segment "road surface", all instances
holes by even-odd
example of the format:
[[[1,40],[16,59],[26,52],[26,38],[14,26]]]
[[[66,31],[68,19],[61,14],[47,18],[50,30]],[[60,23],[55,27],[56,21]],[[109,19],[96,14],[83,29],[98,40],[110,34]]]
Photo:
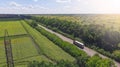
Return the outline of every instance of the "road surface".
[[[47,28],[39,24],[37,25],[48,31],[56,35],[61,38],[61,39],[70,43],[73,44],[73,40],[62,35]],[[108,57],[103,55],[99,53],[94,50],[91,49],[87,47],[84,47],[84,49],[80,49],[79,47],[79,49],[84,51],[90,56],[92,56],[97,53],[97,55],[98,53],[100,57],[104,58],[108,58]],[[120,67],[120,63],[113,60],[117,67]]]

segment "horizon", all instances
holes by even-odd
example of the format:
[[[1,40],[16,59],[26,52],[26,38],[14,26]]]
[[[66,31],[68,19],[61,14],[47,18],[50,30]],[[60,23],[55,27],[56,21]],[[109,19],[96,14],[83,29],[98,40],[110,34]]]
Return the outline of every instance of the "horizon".
[[[120,6],[119,2],[120,2],[119,0],[99,0],[101,1],[97,0],[45,0],[47,1],[43,0],[20,0],[22,1],[16,0],[3,0],[5,1],[1,1],[0,4],[0,14],[120,14]]]

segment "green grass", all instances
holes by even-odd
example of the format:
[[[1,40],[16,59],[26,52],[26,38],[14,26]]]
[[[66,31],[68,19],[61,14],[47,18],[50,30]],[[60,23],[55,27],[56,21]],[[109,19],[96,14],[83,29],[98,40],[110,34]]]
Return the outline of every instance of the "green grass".
[[[20,38],[12,39],[12,47],[13,51],[14,55],[13,53],[14,59],[15,60],[19,60],[17,59],[25,58],[38,55],[38,53],[35,47],[34,48],[34,44],[29,37],[24,37]]]
[[[42,35],[37,31],[31,27],[26,23],[24,21],[22,22],[26,28],[35,40],[39,45],[40,48],[43,54],[48,56],[50,58],[55,60],[56,61],[62,60],[75,61],[75,58],[74,58],[67,53],[57,46],[52,42],[48,39]]]
[[[15,35],[26,34],[26,32],[22,26],[21,27],[20,21],[0,21],[0,37],[4,36],[4,33],[6,29],[9,33],[9,35]]]
[[[4,58],[6,58],[4,46],[3,43],[4,45],[4,41],[2,40],[0,40],[0,67],[7,64],[5,63],[6,61],[6,59]]]
[[[0,41],[0,67],[5,66],[6,64],[6,59],[4,43],[4,37],[3,39],[4,34],[4,30],[7,29],[9,34],[10,35],[14,35],[9,38],[11,38],[12,48],[13,56],[15,64],[15,66],[16,66],[20,67],[18,66],[27,67],[25,66],[29,63],[28,62],[36,60],[37,61],[46,61],[51,62],[50,60],[43,55],[38,54],[38,53],[35,47],[33,42],[29,36],[27,35],[20,35],[23,34],[27,34],[27,33],[21,24],[20,21],[0,21],[0,29],[1,27],[0,32],[0,38],[1,36]],[[18,36],[13,36],[16,35]]]
[[[57,46],[52,42],[48,39],[42,35],[36,30],[31,27],[26,23],[24,21],[22,22],[25,26],[29,32],[35,40],[39,45],[40,49],[40,55],[38,52],[37,48],[35,46],[34,40],[33,42],[32,40],[28,35],[20,35],[22,34],[27,34],[27,33],[24,28],[21,24],[20,21],[0,21],[0,37],[3,37],[4,35],[4,30],[7,29],[9,34],[10,35],[14,35],[10,37],[11,39],[12,48],[13,58],[15,63],[15,67],[27,67],[28,62],[36,60],[37,61],[41,62],[43,61],[52,62],[51,59],[56,61],[63,60],[67,60],[72,62],[75,61],[75,58],[74,58],[67,53]],[[4,46],[4,38],[0,38],[0,67],[6,66],[6,58]],[[13,36],[15,35],[19,35],[21,36]]]
[[[16,62],[15,63],[15,67],[27,67],[28,62],[31,61],[35,61],[35,60],[40,62],[44,61],[49,62],[53,62],[48,59],[43,55],[38,55],[40,56],[36,56],[28,58],[22,59]]]
[[[12,39],[11,44],[12,42],[12,49],[14,61],[16,66],[22,65],[26,65],[25,66],[29,63],[28,62],[36,60],[39,61],[51,61],[44,56],[43,55],[39,55],[35,47],[34,48],[34,44],[29,37],[23,37],[21,38]],[[6,62],[5,55],[4,47],[3,42],[3,40],[1,41],[0,42],[2,45],[0,45],[0,49],[1,47],[0,52],[0,61],[1,63]]]

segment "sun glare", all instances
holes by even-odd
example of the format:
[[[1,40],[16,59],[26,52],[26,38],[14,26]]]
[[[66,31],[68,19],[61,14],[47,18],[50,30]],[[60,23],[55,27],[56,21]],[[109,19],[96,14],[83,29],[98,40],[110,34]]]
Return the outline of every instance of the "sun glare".
[[[101,0],[97,2],[94,2],[94,4],[96,3],[96,6],[97,6],[98,10],[100,10],[103,11],[104,13],[119,13],[120,12],[120,4],[119,4],[120,3],[120,0]],[[95,5],[94,5],[95,6]]]
[[[104,13],[120,13],[120,0],[85,0],[87,1],[83,1],[82,5],[83,3],[82,7],[81,4],[78,4],[79,7],[89,12],[93,12]],[[82,3],[82,0],[81,1]]]

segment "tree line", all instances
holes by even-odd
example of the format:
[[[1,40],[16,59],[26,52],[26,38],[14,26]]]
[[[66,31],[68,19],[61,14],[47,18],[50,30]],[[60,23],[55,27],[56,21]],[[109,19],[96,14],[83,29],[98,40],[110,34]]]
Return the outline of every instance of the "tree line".
[[[116,31],[108,30],[110,29],[105,29],[105,27],[100,25],[92,24],[86,25],[82,24],[79,22],[73,22],[65,20],[61,20],[57,18],[40,17],[39,17],[33,17],[34,21],[35,19],[37,23],[38,22],[47,25],[45,26],[49,26],[55,28],[56,28],[56,29],[68,34],[73,35],[75,36],[73,37],[77,37],[82,39],[86,44],[87,45],[95,45],[99,47],[103,48],[108,51],[112,51],[118,49],[120,49],[118,46],[118,45],[120,42],[120,33]]]
[[[60,66],[65,67],[102,67],[100,66],[105,67],[115,67],[113,62],[109,59],[103,59],[100,57],[98,56],[100,55],[95,55],[91,57],[90,57],[83,51],[78,49],[76,46],[64,41],[54,34],[51,33],[47,31],[42,28],[37,26],[34,24],[36,26],[31,25],[34,23],[29,23],[32,27],[39,31],[41,34],[45,36],[54,43],[60,47],[65,51],[71,55],[71,56],[75,57],[77,61],[70,63],[72,62],[64,61],[60,61],[56,63],[58,64],[48,63],[48,64],[41,62],[39,62],[35,63],[37,62],[33,63],[35,62],[30,62],[30,64],[28,64],[28,67],[51,67],[49,66],[54,67],[62,67]]]
[[[109,56],[107,52],[105,55],[106,55],[117,60],[118,61],[120,61],[120,57],[119,59],[120,56],[116,55],[117,54],[119,53],[120,55],[120,52],[118,52],[120,48],[119,46],[120,40],[120,33],[116,31],[110,29],[106,29],[104,25],[100,25],[94,24],[93,23],[89,24],[88,25],[83,23],[83,22],[72,21],[68,21],[66,18],[66,20],[62,20],[58,18],[53,18],[41,16],[38,17],[32,16],[32,19],[36,21],[35,22],[44,24],[47,27],[49,27],[57,31],[61,31],[70,35],[73,37],[76,37],[82,39],[82,40],[85,44],[85,45],[90,47],[92,46],[96,46],[103,49],[104,51],[108,51],[110,53]],[[110,55],[111,54],[113,55]]]

